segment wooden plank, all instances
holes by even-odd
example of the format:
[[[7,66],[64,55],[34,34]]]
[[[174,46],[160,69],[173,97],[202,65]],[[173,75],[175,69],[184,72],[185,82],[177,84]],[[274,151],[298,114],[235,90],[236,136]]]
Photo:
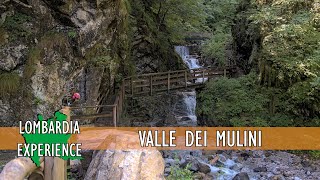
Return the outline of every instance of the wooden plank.
[[[117,117],[116,110],[117,112],[117,107],[115,107],[117,106],[113,107],[113,114],[112,115],[113,119],[114,127],[117,127],[117,119],[116,115]]]
[[[149,79],[150,83],[150,95],[152,95],[152,90],[153,86],[152,82],[153,84],[153,76],[150,76],[150,81]]]
[[[184,78],[185,82],[185,87],[187,88],[188,79],[187,75],[187,71],[184,72],[184,76],[185,80]]]
[[[112,113],[107,113],[109,114],[104,113],[100,113],[98,114],[82,115],[71,116],[71,119],[90,119],[99,118],[108,117],[112,117]]]
[[[45,171],[44,169],[45,175],[44,173],[45,180],[67,180],[67,161],[57,157],[46,157],[45,160]],[[70,122],[70,108],[68,107],[63,107],[61,111],[62,111],[63,114],[67,115],[67,121]]]
[[[168,83],[168,80],[164,80],[162,81],[155,81],[153,82],[153,86],[162,85],[166,85],[167,87]],[[178,82],[183,82],[184,78],[183,77],[179,79],[173,79],[175,80],[170,79],[170,84]]]
[[[52,180],[53,176],[52,173],[53,173],[52,169],[54,166],[54,157],[45,157],[44,160],[44,180]]]
[[[88,109],[92,108],[105,107],[112,107],[115,105],[98,105],[94,106],[84,106],[70,107],[70,110],[81,109]]]
[[[167,87],[168,93],[170,90],[170,71],[168,74]]]
[[[205,77],[205,72],[203,70],[202,75],[202,83],[206,82],[205,81],[204,79]]]
[[[134,91],[133,81],[131,77],[131,84],[130,82],[131,86],[131,93],[133,97]]]

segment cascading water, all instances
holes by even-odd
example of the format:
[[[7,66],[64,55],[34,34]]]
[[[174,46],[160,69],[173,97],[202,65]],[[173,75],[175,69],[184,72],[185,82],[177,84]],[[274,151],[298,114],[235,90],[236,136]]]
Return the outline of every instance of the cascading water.
[[[191,91],[184,92],[180,92],[183,98],[180,103],[179,101],[175,107],[174,114],[176,115],[177,123],[178,121],[178,126],[197,126],[197,118],[195,114],[196,104],[196,92],[193,88]],[[221,167],[213,166],[209,164],[206,165],[210,166],[210,167],[212,175],[213,174],[221,174],[216,178],[219,180],[232,179],[237,173],[237,171],[232,170],[233,165],[234,166],[238,164],[234,162],[234,161],[230,159],[226,159],[225,157],[220,157],[221,159],[225,159],[225,161],[222,161]],[[190,70],[198,68],[202,68],[202,67],[199,63],[199,61],[196,56],[190,54],[189,48],[186,46],[176,46],[174,50],[178,53]],[[205,81],[208,79],[197,78],[199,79],[195,80],[199,82]]]
[[[183,107],[181,108],[176,108],[174,109],[179,109],[179,113],[175,113],[178,123],[178,125],[183,126],[196,126],[197,124],[197,118],[195,114],[196,104],[196,92],[193,88],[193,90],[186,92],[181,92],[181,93],[183,97]],[[183,60],[190,70],[203,67],[199,64],[198,60],[195,56],[191,56],[190,53],[189,48],[186,46],[177,46],[176,45],[175,50],[180,56]]]

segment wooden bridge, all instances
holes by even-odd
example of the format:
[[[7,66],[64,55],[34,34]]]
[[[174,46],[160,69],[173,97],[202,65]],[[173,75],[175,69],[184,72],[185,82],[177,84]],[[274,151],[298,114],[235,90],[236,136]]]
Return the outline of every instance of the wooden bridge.
[[[108,122],[113,122],[113,126],[117,126],[122,114],[126,97],[132,97],[141,95],[145,95],[170,91],[180,89],[201,87],[207,82],[217,77],[224,76],[232,72],[232,68],[228,68],[223,69],[215,68],[205,68],[189,70],[169,71],[169,72],[145,74],[126,78],[122,81],[122,83],[112,105],[102,105],[78,107],[64,107],[61,111],[69,117],[66,121],[75,120],[94,119],[92,120],[102,119],[105,125]],[[23,158],[17,158],[9,162],[4,168],[0,175],[0,179],[9,179],[11,180],[16,179],[23,180],[27,175],[31,179],[47,179],[54,180],[67,179],[67,162],[57,157],[44,157],[40,158],[41,167],[37,168],[30,158]],[[98,98],[98,102],[101,103],[105,98],[103,95]]]
[[[112,125],[116,127],[118,124],[122,114],[126,97],[132,97],[144,95],[152,95],[156,93],[167,92],[175,90],[191,88],[195,88],[203,86],[207,82],[215,78],[223,76],[227,76],[228,74],[232,73],[233,69],[232,67],[219,68],[215,67],[216,68],[203,68],[188,70],[169,71],[167,72],[144,74],[125,78],[122,83],[114,100],[114,103],[110,105],[102,105],[102,99],[106,98],[101,95],[98,99],[98,105],[94,106],[85,106],[71,107],[71,120],[87,120],[91,121],[99,122],[99,126],[109,126],[112,121]]]

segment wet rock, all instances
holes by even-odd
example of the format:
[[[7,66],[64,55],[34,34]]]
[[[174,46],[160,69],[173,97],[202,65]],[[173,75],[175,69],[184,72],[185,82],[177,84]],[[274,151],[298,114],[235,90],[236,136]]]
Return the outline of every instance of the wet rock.
[[[265,167],[257,167],[252,170],[255,172],[267,172],[267,168]]]
[[[231,180],[250,180],[250,179],[247,173],[243,172],[239,173]]]
[[[278,175],[282,173],[281,168],[277,167],[275,167],[272,171],[273,174]]]
[[[306,171],[306,173],[305,174],[309,176],[310,174],[311,176],[311,172],[310,171]]]
[[[200,172],[196,172],[198,173],[195,173],[193,178],[196,180],[203,180],[206,176],[206,174]]]
[[[189,117],[182,117],[180,121],[188,121],[193,120]]]
[[[251,155],[247,152],[244,152],[239,155],[245,159],[243,160],[247,160],[250,156]]]
[[[291,177],[295,174],[290,170],[287,170],[283,172],[283,175],[286,177]]]
[[[181,159],[180,163],[180,167],[183,168],[187,167],[189,164],[189,167],[190,165],[189,170],[195,172],[199,171],[199,167],[198,162],[195,158],[189,155],[185,156],[185,157]]]
[[[303,160],[302,159],[301,164],[303,167],[307,167],[311,166],[311,162],[308,160]]]
[[[171,168],[169,166],[167,169],[166,167],[164,173],[166,174],[170,174],[171,170]]]
[[[210,174],[206,174],[204,178],[202,179],[205,180],[214,180],[215,178]]]
[[[178,162],[176,160],[169,158],[165,158],[164,161],[165,159],[165,164],[169,166],[173,166],[177,164]]]
[[[201,172],[206,174],[211,172],[211,169],[209,165],[205,163],[201,162],[198,162],[199,170]]]
[[[264,151],[260,151],[256,150],[258,151],[253,151],[253,157],[256,158],[261,158],[265,156],[264,153]]]
[[[272,177],[271,176],[270,180],[286,180],[285,177],[284,177],[281,175],[276,175]]]

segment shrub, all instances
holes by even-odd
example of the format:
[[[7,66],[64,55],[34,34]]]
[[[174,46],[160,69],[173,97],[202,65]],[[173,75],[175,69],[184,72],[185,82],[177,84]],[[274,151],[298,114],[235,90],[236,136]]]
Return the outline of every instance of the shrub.
[[[4,73],[0,74],[0,85],[1,83],[0,90],[0,97],[5,97],[14,93],[16,93],[20,85],[20,76],[16,73]]]
[[[192,164],[188,164],[185,168],[180,168],[179,165],[175,165],[171,167],[171,172],[167,179],[170,180],[192,180],[193,178],[193,172],[189,170],[189,169],[191,165]]]

